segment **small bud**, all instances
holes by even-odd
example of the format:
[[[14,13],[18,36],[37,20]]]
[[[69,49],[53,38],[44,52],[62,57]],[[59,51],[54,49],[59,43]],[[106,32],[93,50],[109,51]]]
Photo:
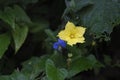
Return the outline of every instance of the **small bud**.
[[[70,58],[74,55],[72,53],[68,53],[68,57]]]
[[[96,44],[96,42],[94,41],[92,41],[92,46],[95,46]]]
[[[73,59],[69,58],[68,57],[67,62],[71,62],[72,60]]]
[[[67,64],[68,70],[72,61],[71,57],[70,59],[69,57],[67,60]]]

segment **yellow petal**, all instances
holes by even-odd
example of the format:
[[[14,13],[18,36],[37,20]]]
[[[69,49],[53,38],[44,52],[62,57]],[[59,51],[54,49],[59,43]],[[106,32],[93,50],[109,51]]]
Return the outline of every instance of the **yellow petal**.
[[[70,31],[75,29],[75,25],[71,22],[68,21],[65,27],[65,30],[69,30]]]
[[[69,37],[69,32],[68,32],[64,30],[63,30],[59,32],[57,36],[61,39],[67,41]]]
[[[83,37],[81,37],[77,39],[78,41],[78,43],[84,43],[85,42],[85,38]]]
[[[86,28],[82,27],[76,27],[77,35],[79,35],[79,37],[84,35]]]
[[[71,45],[72,47],[73,45],[78,43],[78,40],[76,39],[71,39],[67,41],[67,44]]]
[[[58,33],[58,37],[63,40],[67,41],[67,45],[68,44],[72,46],[75,44],[80,43],[84,43],[85,41],[85,39],[83,35],[84,35],[86,28],[80,26],[76,27],[73,23],[68,21],[68,22],[65,27],[65,30],[63,30]],[[73,37],[70,36],[73,35]]]

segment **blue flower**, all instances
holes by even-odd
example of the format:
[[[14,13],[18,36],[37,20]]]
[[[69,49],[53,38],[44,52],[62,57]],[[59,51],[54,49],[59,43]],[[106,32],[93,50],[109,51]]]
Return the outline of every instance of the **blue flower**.
[[[53,48],[57,50],[61,50],[59,49],[64,48],[66,47],[66,42],[60,39],[58,39],[58,41],[53,44]]]

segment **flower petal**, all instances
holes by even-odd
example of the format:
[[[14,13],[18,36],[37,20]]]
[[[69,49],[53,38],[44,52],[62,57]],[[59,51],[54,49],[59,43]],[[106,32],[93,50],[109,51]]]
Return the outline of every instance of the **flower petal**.
[[[56,42],[53,44],[53,48],[57,50],[59,46],[59,44],[60,43]]]
[[[86,28],[79,26],[81,27],[76,27],[77,35],[79,35],[79,37],[83,36],[85,32]]]
[[[68,21],[65,27],[65,30],[69,30],[70,31],[75,29],[75,25],[71,22]]]
[[[71,40],[67,41],[67,45],[68,44],[72,46],[78,42],[78,40],[76,39],[69,39]]]
[[[58,37],[63,40],[68,42],[66,43],[70,45],[72,46],[77,43],[84,43],[85,41],[85,39],[83,35],[84,35],[86,28],[80,26],[76,27],[73,23],[68,21],[68,22],[65,27],[65,30],[63,30],[58,33]],[[64,46],[66,45],[62,45],[60,46]],[[61,43],[59,40],[60,44],[61,44]]]
[[[61,47],[65,48],[66,46],[66,42],[60,39],[58,39],[58,42]]]
[[[83,37],[81,37],[77,39],[78,41],[78,43],[84,43],[85,42],[85,38]]]
[[[70,39],[67,41],[67,45],[68,44],[72,46],[75,44],[80,43],[84,43],[85,42],[85,38],[83,37],[80,38]]]
[[[69,37],[69,34],[71,34],[67,31],[63,30],[59,32],[57,36],[61,39],[67,41]]]

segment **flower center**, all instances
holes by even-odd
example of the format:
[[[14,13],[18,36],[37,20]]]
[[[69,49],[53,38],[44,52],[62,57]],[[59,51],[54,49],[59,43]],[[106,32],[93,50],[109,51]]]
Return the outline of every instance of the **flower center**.
[[[75,38],[75,36],[76,35],[72,34],[70,36],[71,39]]]

